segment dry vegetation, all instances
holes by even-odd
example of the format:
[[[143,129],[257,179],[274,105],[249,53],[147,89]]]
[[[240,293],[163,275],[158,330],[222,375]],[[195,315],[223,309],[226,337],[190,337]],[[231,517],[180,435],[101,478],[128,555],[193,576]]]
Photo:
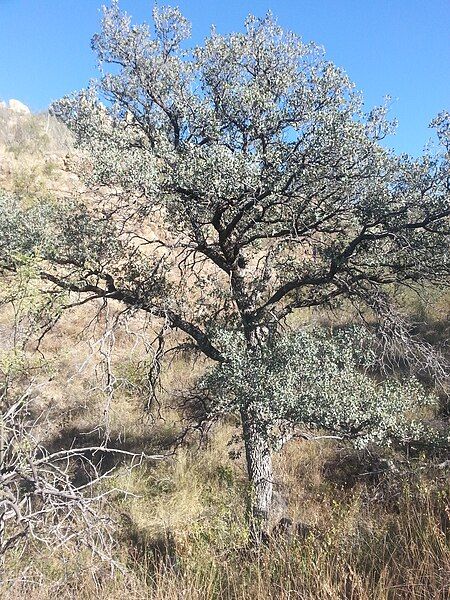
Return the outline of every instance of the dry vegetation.
[[[64,158],[69,151],[71,144],[71,138],[69,132],[54,119],[47,114],[31,115],[16,113],[6,108],[0,107],[0,184],[2,188],[13,192],[24,198],[32,199],[38,196],[53,194],[58,195],[74,188],[76,180],[64,170]]]
[[[447,599],[450,592],[450,491],[444,457],[406,456],[399,451],[362,453],[336,442],[292,442],[276,460],[278,519],[285,516],[302,525],[298,533],[275,531],[261,551],[248,548],[245,518],[246,476],[239,442],[230,443],[236,430],[232,419],[213,430],[202,440],[193,434],[171,455],[171,445],[184,425],[177,410],[178,392],[186,389],[203,367],[188,356],[177,356],[164,368],[161,404],[149,414],[142,411],[149,393],[147,377],[149,355],[144,344],[151,339],[151,326],[143,337],[139,318],[131,319],[106,336],[114,311],[93,322],[94,310],[85,306],[65,314],[41,344],[39,353],[30,352],[26,368],[38,364],[37,376],[44,385],[37,402],[45,414],[39,429],[44,444],[55,450],[69,447],[76,441],[99,443],[108,436],[110,445],[135,452],[168,453],[166,461],[148,461],[132,470],[119,461],[113,476],[100,484],[113,491],[105,508],[115,526],[114,567],[75,544],[58,548],[45,546],[36,540],[7,554],[1,567],[2,596],[5,600],[84,599],[248,599],[311,599],[406,600]],[[26,151],[15,152],[18,144],[6,136],[5,115],[0,114],[3,155],[10,158],[11,170],[1,176],[17,189],[17,174],[23,169],[33,196],[45,186],[49,194],[55,181],[46,171],[49,159],[61,166],[61,144],[51,160],[31,149],[30,129],[38,131],[38,142],[47,121],[27,117]],[[448,333],[448,297],[433,290],[423,299],[405,298],[411,309],[425,320],[428,339],[443,339]],[[0,358],[9,352],[13,318],[10,307],[0,313]],[[113,465],[105,459],[103,469]]]

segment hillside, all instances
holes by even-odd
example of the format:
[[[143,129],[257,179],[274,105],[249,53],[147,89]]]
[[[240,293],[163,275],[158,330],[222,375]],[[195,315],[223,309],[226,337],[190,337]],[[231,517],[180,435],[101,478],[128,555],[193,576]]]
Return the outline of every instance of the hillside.
[[[245,508],[248,490],[242,444],[236,419],[229,415],[201,436],[195,430],[178,439],[187,423],[182,401],[207,364],[187,349],[164,362],[157,404],[145,409],[152,396],[151,378],[159,320],[138,313],[122,314],[120,304],[114,300],[106,309],[100,300],[61,312],[38,345],[41,331],[33,320],[39,301],[40,286],[33,273],[18,283],[8,273],[2,280],[0,323],[0,373],[21,391],[33,381],[32,419],[36,419],[34,434],[45,447],[56,452],[80,444],[88,446],[106,445],[139,455],[166,455],[162,460],[142,460],[133,466],[121,457],[104,456],[98,468],[103,474],[115,469],[97,484],[99,492],[108,492],[101,504],[101,514],[110,518],[113,564],[74,542],[60,547],[38,536],[4,556],[1,597],[6,600],[83,599],[233,599],[252,600],[275,599],[444,600],[450,591],[450,498],[448,457],[440,450],[396,447],[357,449],[343,440],[327,439],[312,442],[294,438],[276,458],[275,505],[271,535],[260,550],[249,546]],[[73,149],[68,131],[51,116],[19,113],[0,106],[0,187],[31,204],[85,193],[77,177],[68,170]],[[449,325],[448,292],[429,287],[422,297],[405,295],[402,301],[409,313],[421,318],[418,333],[434,344],[445,342]],[[289,326],[312,322],[338,327],[354,317],[349,310],[338,318],[331,311],[307,309]],[[423,415],[448,427],[448,398],[441,388],[439,410]],[[186,340],[180,333],[167,333],[166,349]],[[69,473],[74,481],[84,481],[81,465],[73,464]],[[189,301],[197,302],[196,291]]]
[[[25,194],[33,195],[47,191],[57,193],[71,189],[75,186],[74,178],[68,174],[64,167],[64,160],[71,147],[71,137],[67,129],[47,114],[34,114],[23,112],[18,112],[0,104],[0,184],[3,189],[11,190],[21,195]]]

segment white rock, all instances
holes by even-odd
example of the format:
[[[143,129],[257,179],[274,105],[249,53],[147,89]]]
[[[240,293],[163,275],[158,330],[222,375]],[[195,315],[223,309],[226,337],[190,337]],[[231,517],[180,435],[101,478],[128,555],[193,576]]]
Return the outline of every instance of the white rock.
[[[5,109],[7,106],[5,102],[4,101],[0,101],[0,109]]]
[[[29,108],[26,105],[19,101],[14,99],[10,99],[8,104],[8,108],[13,111],[17,113],[24,114],[30,114],[31,112]]]

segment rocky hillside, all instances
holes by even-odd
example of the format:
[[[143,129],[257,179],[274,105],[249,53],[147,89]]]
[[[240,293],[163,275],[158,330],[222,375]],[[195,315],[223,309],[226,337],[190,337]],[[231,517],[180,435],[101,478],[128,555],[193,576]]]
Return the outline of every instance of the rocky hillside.
[[[168,454],[167,460],[132,463],[104,457],[104,473],[116,464],[117,470],[100,482],[105,522],[111,522],[113,565],[79,544],[57,547],[34,538],[24,551],[11,552],[0,567],[0,598],[7,600],[90,600],[96,598],[142,600],[289,600],[293,598],[309,600],[419,600],[448,598],[450,566],[450,525],[448,471],[441,457],[433,462],[421,455],[410,458],[392,448],[383,453],[364,452],[334,440],[315,442],[294,439],[276,459],[276,524],[266,545],[257,551],[249,546],[245,507],[248,491],[242,447],[234,419],[224,420],[203,436],[188,436],[172,455],[174,444],[186,424],[179,409],[182,395],[202,372],[203,362],[187,354],[173,354],[163,368],[159,403],[152,414],[143,411],[151,396],[152,326],[139,315],[121,315],[118,305],[100,312],[99,305],[84,304],[65,311],[41,341],[38,352],[12,352],[17,328],[25,328],[38,300],[33,281],[23,278],[21,292],[26,302],[11,302],[0,309],[0,371],[10,369],[20,388],[32,378],[39,383],[39,396],[34,399],[38,435],[50,451],[105,443],[135,454]],[[80,183],[67,167],[72,148],[69,131],[46,113],[33,114],[18,100],[0,104],[0,186],[32,201],[47,194],[56,199],[80,189]],[[448,297],[438,290],[424,291],[424,299],[406,298],[404,303],[426,323],[426,337],[433,342],[448,338]],[[8,279],[0,281],[0,293],[7,291]],[[337,324],[336,315],[324,315],[330,324]]]
[[[5,189],[16,192],[20,195],[33,195],[37,193],[56,191],[61,192],[67,191],[75,184],[75,179],[66,172],[64,165],[64,161],[71,147],[71,136],[67,129],[47,113],[32,114],[28,107],[16,99],[8,102],[0,102],[0,186]]]

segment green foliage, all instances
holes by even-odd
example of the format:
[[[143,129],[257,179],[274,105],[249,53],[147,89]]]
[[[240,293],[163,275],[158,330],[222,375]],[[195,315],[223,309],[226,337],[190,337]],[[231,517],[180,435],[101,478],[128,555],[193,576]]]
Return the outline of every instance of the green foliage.
[[[368,289],[383,282],[436,280],[448,277],[449,257],[445,236],[448,213],[448,157],[443,153],[419,158],[394,156],[378,143],[395,128],[388,118],[387,104],[365,113],[361,96],[345,73],[326,59],[321,49],[280,28],[271,14],[261,19],[248,17],[243,32],[220,36],[214,29],[201,48],[185,49],[190,28],[179,11],[168,8],[154,10],[154,30],[147,24],[135,25],[116,3],[104,10],[103,29],[92,42],[105,71],[99,81],[77,95],[60,100],[53,107],[54,113],[72,129],[85,157],[82,172],[89,186],[110,185],[128,206],[128,217],[163,215],[174,237],[181,236],[182,244],[234,278],[233,296],[244,293],[239,305],[258,319],[268,306],[277,314],[288,309],[278,304],[283,298],[292,308],[326,303],[336,297],[368,294]],[[445,146],[446,116],[442,114],[435,124]],[[261,261],[264,254],[264,268],[254,269],[254,261]],[[245,273],[236,271],[239,263],[249,267]]]
[[[41,197],[45,195],[45,188],[43,183],[36,168],[28,170],[22,170],[14,173],[12,183],[12,189],[14,194],[19,198],[31,201],[41,196]]]
[[[433,405],[437,399],[432,395],[427,393],[415,379],[376,378],[373,373],[377,359],[366,331],[355,329],[337,332],[333,335],[322,329],[305,329],[295,333],[278,336],[256,353],[248,351],[243,335],[224,331],[215,340],[226,358],[224,362],[212,367],[199,383],[199,392],[205,394],[208,400],[207,406],[211,417],[239,411],[244,408],[257,416],[259,427],[276,448],[280,437],[297,425],[316,432],[324,430],[341,437],[352,439],[361,447],[370,443],[408,442],[423,438],[433,439],[433,434],[413,415],[420,415],[421,407]]]
[[[52,282],[52,271],[56,265],[61,269],[56,280],[61,282],[61,288],[76,291],[77,286],[95,293],[100,280],[112,280],[116,275],[116,281],[124,286],[124,291],[135,293],[135,299],[142,295],[148,302],[155,295],[160,295],[165,285],[163,272],[157,272],[158,259],[141,255],[135,256],[135,250],[120,234],[120,225],[109,219],[95,217],[92,210],[84,204],[76,201],[62,201],[58,203],[48,198],[34,199],[30,202],[27,198],[23,198],[0,191],[0,269],[17,270],[28,257],[41,266],[40,277]],[[106,278],[104,272],[104,264],[109,265],[109,272]]]

